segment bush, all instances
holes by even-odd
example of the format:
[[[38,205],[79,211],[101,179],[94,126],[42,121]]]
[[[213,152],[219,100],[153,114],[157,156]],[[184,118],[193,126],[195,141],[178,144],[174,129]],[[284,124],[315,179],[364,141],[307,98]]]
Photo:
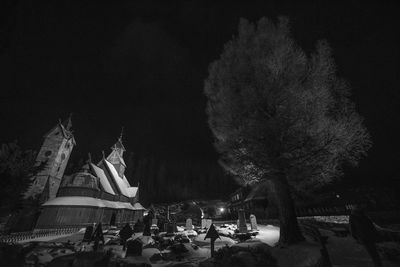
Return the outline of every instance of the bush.
[[[0,263],[4,266],[24,266],[24,255],[22,246],[17,244],[15,246],[14,244],[10,244],[0,243]]]
[[[397,242],[383,242],[377,244],[378,250],[383,257],[391,261],[396,263],[400,263],[400,244]]]
[[[144,228],[144,223],[139,219],[135,224],[133,228],[134,233],[136,233],[143,232]]]
[[[238,247],[234,246],[230,247],[226,246],[218,250],[215,254],[214,258],[217,266],[226,267],[243,267],[248,266],[278,267],[276,259],[272,257],[268,249],[264,247],[260,246],[250,247]]]

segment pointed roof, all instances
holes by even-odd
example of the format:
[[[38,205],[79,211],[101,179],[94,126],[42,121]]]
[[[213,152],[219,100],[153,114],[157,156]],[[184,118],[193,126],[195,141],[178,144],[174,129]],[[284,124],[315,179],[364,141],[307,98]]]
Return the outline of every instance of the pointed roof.
[[[103,160],[108,168],[108,169],[110,172],[113,179],[117,185],[120,191],[124,196],[129,197],[129,193],[127,191],[127,186],[123,180],[118,174],[118,173],[113,164],[112,164],[107,160]]]
[[[102,171],[107,171],[110,175],[112,179],[115,183],[117,187],[117,188],[122,194],[123,195],[129,198],[134,198],[136,195],[138,191],[138,187],[131,187],[128,181],[125,176],[121,177],[119,175],[113,164],[106,159],[104,159],[99,163],[100,167],[105,166],[106,168]]]
[[[90,164],[90,165],[92,169],[95,173],[97,177],[98,177],[103,188],[106,192],[110,194],[115,195],[115,193],[110,184],[103,170],[95,165],[91,163]]]
[[[116,143],[110,148],[114,150],[119,150],[126,151],[126,150],[122,142],[121,136]]]
[[[129,187],[131,186],[125,175],[124,174],[122,178],[126,185]]]
[[[60,130],[65,138],[68,138],[68,136],[65,128],[60,121],[58,123],[47,132],[43,135],[43,137],[47,137],[48,136],[57,129],[61,129]]]
[[[138,202],[133,205],[134,210],[147,210]]]
[[[123,158],[123,152],[126,151],[125,148],[122,143],[123,129],[122,130],[120,136],[118,139],[118,141],[111,147],[112,151],[107,158],[108,161],[114,165],[119,164],[123,165],[126,169],[126,164]]]
[[[74,145],[76,145],[76,144],[71,128],[72,128],[72,124],[71,115],[63,122],[61,122],[61,118],[59,121],[54,127],[43,135],[44,138],[48,137],[51,133],[52,133],[58,128],[61,132],[62,133],[64,138],[69,139],[73,138],[72,139]]]
[[[130,198],[132,198],[136,197],[137,191],[138,193],[138,187],[128,187],[127,189],[127,193],[128,193]]]
[[[67,131],[70,131],[72,126],[72,113],[70,113],[68,118],[65,120],[64,120],[62,124]]]
[[[115,149],[113,149],[113,150],[107,158],[107,160],[113,164],[116,164],[121,163],[125,168],[126,166],[124,159],[121,156],[119,152]]]
[[[117,142],[110,148],[114,150],[117,149],[124,151],[126,151],[126,150],[122,142],[123,133],[124,127],[122,127],[121,130],[121,132],[119,137],[117,141]]]

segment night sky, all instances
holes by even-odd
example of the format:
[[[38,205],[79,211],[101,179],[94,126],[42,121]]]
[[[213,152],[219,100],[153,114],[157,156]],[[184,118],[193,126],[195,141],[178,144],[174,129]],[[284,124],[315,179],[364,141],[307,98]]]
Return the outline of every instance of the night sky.
[[[212,145],[212,137],[206,121],[205,108],[206,99],[203,93],[203,82],[207,75],[209,63],[218,58],[226,42],[236,34],[239,18],[244,17],[254,22],[263,16],[275,19],[281,15],[290,17],[294,37],[306,51],[312,51],[317,40],[326,39],[331,44],[339,75],[346,78],[353,88],[353,98],[372,135],[374,146],[358,168],[348,172],[347,178],[362,183],[390,182],[398,179],[400,160],[399,99],[399,10],[395,2],[375,3],[368,1],[332,1],[328,4],[320,1],[291,4],[280,1],[266,1],[250,4],[246,1],[233,4],[229,1],[181,1],[4,1],[0,7],[1,23],[0,36],[0,118],[1,124],[0,143],[9,142],[17,139],[23,148],[38,150],[42,141],[42,135],[57,123],[58,119],[67,117],[73,111],[73,125],[77,145],[72,154],[72,161],[84,156],[89,152],[99,160],[102,149],[108,153],[111,145],[115,142],[124,126],[124,142],[127,149],[139,157],[147,155],[172,160],[184,159],[215,167],[217,156]]]

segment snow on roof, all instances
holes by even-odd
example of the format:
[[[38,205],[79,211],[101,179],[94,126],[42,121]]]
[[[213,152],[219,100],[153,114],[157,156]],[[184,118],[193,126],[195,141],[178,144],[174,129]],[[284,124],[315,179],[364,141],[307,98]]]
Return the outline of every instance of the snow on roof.
[[[133,207],[134,210],[145,210],[145,208],[138,202],[134,204]]]
[[[138,189],[138,187],[128,187],[127,190],[128,193],[130,198],[132,198],[136,196]]]
[[[108,193],[115,195],[115,193],[112,188],[103,170],[95,165],[91,163],[92,164],[90,164],[94,171],[95,171],[96,175],[100,180],[100,182],[105,191]]]
[[[130,184],[125,175],[123,175],[123,180],[127,186],[127,187],[131,187]]]
[[[118,153],[118,158],[120,161],[122,165],[126,167],[125,161],[124,160],[122,156],[121,158],[121,156],[118,152],[117,155]]]
[[[90,197],[74,196],[69,196],[67,197],[57,197],[44,203],[42,206],[85,206],[104,207],[118,209],[122,209],[139,210],[144,209],[140,203],[135,203],[134,207],[129,202],[121,202],[111,201],[100,199]]]
[[[122,134],[121,136],[118,140],[113,146],[112,149],[120,149],[124,151],[126,151],[126,150],[123,144],[122,143]]]
[[[108,160],[104,160],[104,161],[107,165],[110,170],[114,180],[116,183],[119,189],[124,196],[129,197],[129,193],[127,191],[127,186],[123,180],[118,174],[118,173],[115,168]]]
[[[125,168],[126,166],[125,162],[124,160],[116,149],[113,149],[113,150],[107,158],[108,161],[113,164],[121,163]]]

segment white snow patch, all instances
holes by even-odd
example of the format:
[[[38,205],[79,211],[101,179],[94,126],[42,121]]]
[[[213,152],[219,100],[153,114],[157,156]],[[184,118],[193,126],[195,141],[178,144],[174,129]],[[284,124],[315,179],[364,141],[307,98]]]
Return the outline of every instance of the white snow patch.
[[[274,246],[278,243],[279,239],[280,228],[272,225],[258,225],[259,233],[253,240],[257,240],[261,241],[261,242],[269,245],[270,246]]]
[[[127,186],[123,180],[118,174],[118,173],[115,168],[109,161],[105,160],[104,161],[107,165],[110,170],[114,180],[116,182],[119,189],[124,196],[129,197],[129,194],[126,189],[127,187]]]
[[[68,196],[64,197],[57,197],[44,203],[43,206],[86,206],[105,207],[117,209],[124,209],[137,210],[139,207],[135,209],[131,204],[127,202],[123,202],[111,201],[100,199],[90,197],[76,196]]]
[[[115,193],[112,188],[103,170],[95,165],[91,163],[92,164],[90,164],[94,171],[95,171],[96,175],[100,180],[100,182],[105,191],[110,194],[115,195]]]

